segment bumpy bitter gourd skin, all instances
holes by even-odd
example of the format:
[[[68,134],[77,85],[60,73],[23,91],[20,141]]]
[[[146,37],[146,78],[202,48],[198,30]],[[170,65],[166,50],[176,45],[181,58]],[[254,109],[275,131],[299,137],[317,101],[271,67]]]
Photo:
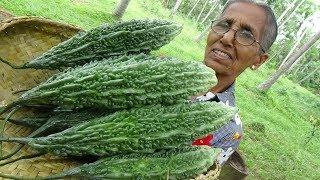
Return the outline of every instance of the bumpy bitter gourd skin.
[[[59,132],[72,127],[91,120],[92,119],[97,118],[103,116],[105,116],[111,113],[107,112],[94,110],[83,110],[79,111],[63,112],[56,114],[52,115],[51,117],[47,118],[47,121],[40,126],[35,131],[37,136],[41,135],[41,136]],[[34,119],[28,119],[32,121]]]
[[[216,156],[219,150],[204,146],[197,147],[183,147],[166,151],[162,151],[152,154],[142,154],[120,155],[108,158],[104,158],[96,162],[80,166],[60,174],[51,176],[50,178],[61,178],[67,176],[75,176],[80,178],[93,179],[139,179],[143,180],[150,179],[154,180],[178,179],[189,179],[207,171],[213,164]]]
[[[61,156],[72,155],[76,156],[87,155],[103,156],[107,155],[122,154],[134,152],[144,152],[151,153],[158,149],[176,148],[180,146],[191,144],[192,140],[207,135],[220,127],[231,119],[235,113],[235,109],[217,102],[200,102],[196,103],[183,103],[170,106],[163,106],[159,105],[143,107],[129,110],[119,111],[111,115],[91,120],[91,121],[73,127],[61,132],[44,137],[32,138],[17,138],[16,140],[27,143],[35,149],[41,152],[49,152]]]
[[[27,117],[19,119],[12,120],[14,119],[9,119],[8,121],[14,124],[27,127],[34,129],[36,129],[40,127],[47,122],[47,121],[49,117]]]
[[[26,117],[18,119],[9,119],[9,123],[10,122],[14,124],[27,127],[34,129],[42,128],[42,133],[44,133],[59,132],[71,127],[87,121],[88,119],[92,119],[97,117],[101,117],[103,115],[110,114],[109,112],[93,110],[87,109],[83,109],[85,110],[73,111],[59,112],[55,112],[51,114],[46,117]],[[43,125],[45,125],[45,129],[43,129]]]
[[[100,60],[114,56],[136,53],[147,52],[158,49],[164,45],[167,44],[176,36],[181,32],[182,27],[175,23],[162,20],[133,20],[126,22],[120,22],[110,25],[103,25],[91,30],[86,33],[82,32],[70,39],[54,47],[40,56],[24,65],[23,68],[50,69],[58,69],[62,67],[72,67],[79,66],[94,60]]]
[[[69,128],[98,117],[104,116],[111,113],[107,112],[94,110],[81,110],[81,111],[74,112],[76,111],[65,112],[61,112],[53,115],[49,118],[45,124],[46,126],[43,132],[44,133],[48,134],[49,133],[53,133],[62,131]]]
[[[139,107],[150,104],[173,104],[178,102],[185,101],[190,97],[198,93],[206,91],[217,81],[213,71],[200,62],[181,61],[173,58],[158,58],[141,54],[139,55],[125,56],[117,58],[118,63],[110,63],[108,60],[90,63],[82,67],[71,69],[66,72],[56,75],[45,82],[23,94],[12,106],[17,105],[36,105],[41,104],[58,106],[67,109],[77,109],[87,107],[114,110],[125,109],[133,107]]]

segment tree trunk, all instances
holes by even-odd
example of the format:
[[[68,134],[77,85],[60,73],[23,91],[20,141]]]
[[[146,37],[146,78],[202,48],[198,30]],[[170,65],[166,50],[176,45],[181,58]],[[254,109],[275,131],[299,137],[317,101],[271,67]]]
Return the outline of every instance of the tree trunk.
[[[176,14],[178,9],[181,4],[182,0],[177,0],[173,9],[172,15],[175,15]]]
[[[299,62],[299,64],[298,62],[294,69],[293,68],[292,71],[294,70],[294,72],[291,73],[293,74],[291,75],[296,76],[298,71],[301,70],[301,69],[304,64],[309,64],[305,62],[306,60],[306,59],[305,55],[304,55],[300,57]],[[308,62],[310,62],[309,60]]]
[[[118,4],[113,14],[115,16],[119,19],[120,19],[122,18],[125,11],[130,1],[131,0],[120,0],[118,3]]]
[[[264,82],[259,85],[258,88],[262,91],[266,91],[277,81],[279,77],[285,73],[296,60],[312,46],[320,37],[320,31],[318,31],[311,39],[294,54],[290,57],[288,61],[281,67],[268,79]]]
[[[191,10],[189,12],[187,16],[188,18],[190,16],[192,12],[200,1],[201,0],[198,0]]]
[[[285,58],[282,62],[280,66],[280,67],[283,66],[290,57],[295,50],[297,49],[299,48],[297,48],[300,43],[300,42],[303,38],[305,35],[307,31],[307,29],[305,29],[301,36],[297,39],[294,45],[289,52]]]
[[[287,70],[286,74],[287,76],[300,61],[301,63],[301,61],[303,58],[304,54],[298,58],[292,65],[293,66],[289,66],[291,67]]]
[[[308,79],[309,78],[319,70],[320,70],[320,66],[318,67],[304,78],[298,82],[300,84],[304,81]]]
[[[196,22],[198,22],[200,18],[200,17],[202,14],[209,0],[206,0],[204,5],[203,6],[203,7],[197,18]]]
[[[287,21],[291,19],[291,18],[302,4],[306,1],[305,0],[301,0],[301,2],[300,3],[295,5],[294,9],[290,15],[280,24],[278,29],[280,30],[286,23]]]
[[[211,27],[211,23],[209,23],[209,25],[194,39],[195,42],[200,42],[201,40],[207,33],[210,29]]]
[[[211,8],[205,17],[202,21],[201,23],[204,23],[211,14],[212,14],[213,10],[217,7],[218,3],[218,2],[215,1],[217,0],[214,0],[212,4],[212,7]]]

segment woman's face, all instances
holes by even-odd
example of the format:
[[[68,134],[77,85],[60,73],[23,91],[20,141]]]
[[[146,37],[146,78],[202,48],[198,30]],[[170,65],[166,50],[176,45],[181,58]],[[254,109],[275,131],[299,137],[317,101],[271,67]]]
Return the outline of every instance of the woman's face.
[[[266,53],[261,54],[261,50],[259,44],[255,42],[251,45],[245,46],[241,44],[235,40],[235,35],[236,31],[241,30],[246,30],[247,33],[251,33],[256,40],[260,42],[262,30],[264,29],[266,19],[264,10],[257,6],[251,4],[239,2],[232,4],[226,9],[224,13],[221,17],[231,28],[228,32],[223,35],[220,35],[215,32],[211,30],[208,36],[207,41],[207,45],[205,50],[205,54],[204,61],[207,66],[215,70],[216,74],[222,76],[227,76],[234,79],[242,72],[248,67],[254,65],[257,67],[261,65],[268,57]]]

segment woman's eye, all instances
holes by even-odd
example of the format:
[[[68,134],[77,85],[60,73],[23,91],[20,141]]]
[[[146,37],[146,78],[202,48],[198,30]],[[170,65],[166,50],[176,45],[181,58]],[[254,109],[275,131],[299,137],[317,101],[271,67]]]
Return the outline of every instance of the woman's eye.
[[[241,32],[241,36],[249,38],[253,38],[253,33],[252,35],[251,31],[246,30],[242,30]]]
[[[221,22],[217,24],[218,26],[226,28],[229,28],[229,24],[226,22]]]

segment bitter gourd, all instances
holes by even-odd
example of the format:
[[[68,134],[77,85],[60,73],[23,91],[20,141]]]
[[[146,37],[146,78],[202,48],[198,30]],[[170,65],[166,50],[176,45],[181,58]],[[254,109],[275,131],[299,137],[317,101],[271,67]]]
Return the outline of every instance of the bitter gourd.
[[[143,152],[151,153],[159,149],[163,149],[176,148],[180,146],[191,144],[194,139],[204,136],[216,130],[231,119],[235,113],[235,109],[221,103],[211,102],[198,102],[196,103],[183,103],[170,106],[164,106],[158,105],[141,107],[128,110],[118,111],[110,115],[92,120],[73,127],[61,132],[44,137],[30,138],[4,138],[0,140],[2,141],[26,143],[36,150],[42,153],[52,153],[59,156],[65,156],[69,155],[76,156],[89,155],[100,156],[131,153],[134,152]]]
[[[80,110],[82,111],[61,112],[52,114],[50,117],[36,117],[24,118],[16,120],[8,120],[11,122],[15,124],[30,127],[36,130],[27,136],[30,137],[37,137],[46,135],[59,132],[64,130],[95,118],[110,114],[109,112],[93,110]],[[9,158],[16,154],[23,146],[24,145],[19,145],[16,147],[10,152],[6,155],[0,158],[0,160],[8,159]]]
[[[179,179],[189,179],[197,176],[200,174],[204,173],[213,165],[216,156],[219,150],[206,146],[200,146],[198,147],[183,147],[166,151],[162,151],[152,154],[141,154],[119,155],[112,157],[104,158],[95,162],[79,166],[58,174],[47,177],[39,178],[40,179],[59,179],[71,177],[82,179],[141,179],[145,180],[148,179],[156,180]],[[5,176],[0,173],[0,177],[5,177],[14,179],[18,179],[18,177],[12,176]]]
[[[49,117],[23,117],[25,118],[17,119],[8,119],[8,121],[14,124],[35,129],[39,128],[41,126],[46,123]],[[1,118],[2,120],[5,118]]]
[[[103,60],[101,59],[119,55],[145,52],[143,53],[158,49],[169,42],[181,32],[182,27],[176,23],[163,20],[133,20],[126,22],[120,22],[110,25],[103,25],[93,29],[85,33],[82,32],[70,39],[54,47],[40,56],[25,64],[18,66],[9,63],[2,59],[0,60],[15,68],[58,69],[62,67],[72,67],[85,64],[86,63],[95,60]]]
[[[80,109],[86,107],[113,110],[123,109],[151,104],[172,104],[183,101],[187,101],[188,97],[198,93],[207,91],[216,82],[216,78],[212,69],[208,68],[202,62],[181,61],[174,58],[163,58],[153,57],[142,54],[122,57],[118,57],[115,61],[126,59],[124,62],[115,63],[109,63],[109,61],[101,61],[89,63],[82,67],[72,68],[65,72],[54,76],[47,81],[21,95],[16,101],[1,109],[0,114],[16,106],[35,105],[51,105],[61,107],[64,109]]]
[[[52,113],[50,116],[46,117],[26,117],[19,119],[9,119],[8,121],[14,124],[23,126],[31,128],[36,130],[36,135],[43,134],[47,134],[54,133],[62,131],[71,127],[87,121],[88,120],[95,118],[100,117],[109,113],[110,114],[109,112],[93,110],[89,110],[85,109],[87,110],[72,111],[60,112]]]

